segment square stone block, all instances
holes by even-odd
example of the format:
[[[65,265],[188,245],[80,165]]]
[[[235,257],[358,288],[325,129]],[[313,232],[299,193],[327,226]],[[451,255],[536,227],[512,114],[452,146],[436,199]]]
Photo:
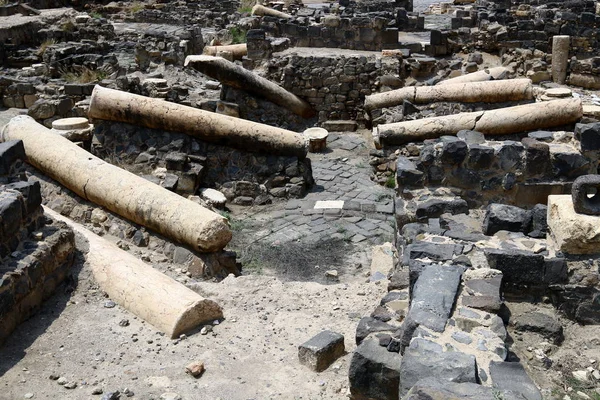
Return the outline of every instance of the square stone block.
[[[299,346],[299,358],[300,362],[315,371],[320,372],[326,369],[345,352],[344,336],[338,333],[326,330],[318,334],[303,344]]]

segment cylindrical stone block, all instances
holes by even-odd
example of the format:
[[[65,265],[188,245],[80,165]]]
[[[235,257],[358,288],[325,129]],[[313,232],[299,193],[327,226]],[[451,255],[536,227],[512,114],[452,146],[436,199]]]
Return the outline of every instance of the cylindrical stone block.
[[[184,65],[194,68],[202,73],[220,81],[222,84],[252,93],[262,97],[305,118],[309,118],[314,116],[315,112],[311,106],[305,101],[278,85],[260,76],[255,73],[222,58],[203,55],[198,56],[187,56]]]
[[[272,17],[287,19],[292,18],[292,16],[291,15],[274,9],[260,5],[261,4],[257,4],[252,8],[251,13],[252,15],[265,16],[265,15],[270,16],[274,16]]]
[[[242,44],[238,44],[219,46],[205,46],[202,54],[213,56],[217,56],[218,52],[227,51],[231,52],[233,58],[237,60],[241,60],[245,56],[248,54],[247,46],[246,42]]]
[[[87,240],[89,248],[86,255],[86,259],[101,289],[105,292],[118,304],[165,333],[171,338],[176,338],[183,333],[197,327],[203,322],[212,321],[223,317],[222,309],[216,302],[204,298],[197,293],[126,252],[107,240],[96,235],[84,227],[45,207],[44,212],[48,214],[54,219],[65,222],[76,232],[81,235]]]
[[[559,126],[575,122],[583,116],[582,104],[581,99],[563,99],[484,111],[466,113],[379,125],[374,132],[375,143],[397,145],[439,137],[445,135],[454,135],[461,130],[474,130],[485,134],[498,135],[510,134]]]
[[[18,116],[10,120],[2,131],[0,139],[4,141],[13,140],[22,140],[29,163],[83,198],[100,205],[127,219],[156,231],[167,237],[201,252],[212,252],[222,250],[231,239],[232,233],[225,218],[195,203],[125,170],[105,162],[61,136],[53,134],[50,130],[39,124],[33,118],[26,116]]]
[[[371,95],[365,97],[365,109],[369,111],[400,105],[406,100],[415,103],[446,102],[484,102],[488,103],[527,100],[533,98],[532,83],[529,79],[505,80],[462,83],[434,86],[406,87],[399,89]]]
[[[438,86],[457,83],[478,82],[482,81],[495,80],[500,80],[505,79],[508,73],[508,69],[504,67],[493,67],[495,68],[490,68],[449,79],[441,81],[436,85]]]
[[[93,118],[123,122],[152,128],[184,133],[202,140],[248,151],[280,155],[292,155],[301,158],[307,157],[307,143],[301,134],[267,125],[202,110],[174,103],[97,86],[93,90],[88,116]]]
[[[552,45],[552,75],[554,83],[565,84],[569,58],[570,36],[564,35],[553,36]]]

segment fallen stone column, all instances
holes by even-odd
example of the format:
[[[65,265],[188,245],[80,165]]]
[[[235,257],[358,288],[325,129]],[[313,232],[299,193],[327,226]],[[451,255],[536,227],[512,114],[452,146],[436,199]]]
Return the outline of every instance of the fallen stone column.
[[[238,44],[219,46],[205,46],[204,49],[203,54],[212,56],[216,56],[218,52],[223,51],[228,51],[232,53],[234,59],[241,59],[248,54],[247,46],[246,42],[242,44]]]
[[[184,66],[189,66],[217,80],[226,85],[258,95],[305,118],[309,118],[315,115],[315,112],[308,103],[276,84],[244,68],[222,58],[203,55],[198,56],[187,56],[185,62]]]
[[[478,82],[481,81],[496,80],[500,80],[505,79],[509,71],[506,67],[495,67],[494,68],[490,68],[449,79],[440,82],[436,85],[438,86],[457,83]]]
[[[151,324],[172,338],[176,338],[180,335],[198,326],[204,322],[212,321],[223,317],[222,309],[216,302],[204,298],[195,292],[114,245],[107,240],[98,236],[79,224],[45,207],[44,211],[54,219],[65,222],[77,233],[82,235],[88,242],[89,248],[86,259],[92,270],[94,277],[104,292],[119,305]]]
[[[251,13],[252,15],[265,16],[265,15],[279,18],[288,19],[292,18],[292,16],[291,15],[274,9],[260,5],[261,4],[257,4],[252,8]]]
[[[570,36],[564,35],[553,36],[552,45],[552,75],[554,83],[564,84],[566,80],[567,70],[569,58],[570,40]]]
[[[76,193],[83,198],[105,207],[127,219],[156,231],[180,243],[186,244],[199,252],[212,252],[222,250],[232,237],[231,230],[223,217],[197,204],[129,172],[103,161],[66,139],[53,133],[29,116],[16,116],[4,128],[1,135],[2,141],[22,139],[29,163]]]
[[[93,118],[117,121],[143,126],[154,129],[159,129],[184,133],[206,141],[241,149],[247,151],[281,155],[292,155],[301,158],[305,158],[308,150],[307,140],[301,135],[294,132],[262,124],[164,101],[159,99],[142,96],[96,86],[93,90],[88,116]]]
[[[587,74],[579,74],[571,73],[569,75],[568,84],[573,86],[577,86],[588,89],[596,90],[600,89],[600,77],[595,75]]]
[[[367,111],[400,105],[406,100],[414,103],[447,102],[485,102],[490,103],[533,99],[532,82],[528,79],[514,79],[507,80],[459,83],[437,86],[406,87],[399,89],[371,95],[365,97],[365,107]]]
[[[426,139],[437,138],[444,135],[454,135],[461,130],[474,130],[486,134],[498,135],[518,133],[530,130],[541,129],[573,123],[583,116],[582,104],[580,99],[564,99],[504,108],[493,110],[474,112],[387,124],[378,125],[374,131],[374,139],[377,145],[386,144],[399,145],[414,141],[421,141]]]

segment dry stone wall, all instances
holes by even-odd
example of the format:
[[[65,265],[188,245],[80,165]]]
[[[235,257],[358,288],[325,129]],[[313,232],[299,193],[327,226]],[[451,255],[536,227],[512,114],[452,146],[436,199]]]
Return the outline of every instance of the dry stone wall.
[[[66,225],[46,219],[41,208],[41,195],[39,182],[19,180],[22,176],[22,165],[25,155],[22,141],[10,141],[0,144],[0,333],[0,344],[4,341],[17,325],[31,316],[40,306],[43,300],[49,297],[68,274],[74,255],[74,234]]]
[[[365,117],[363,109],[364,97],[378,91],[383,76],[394,78],[401,74],[402,60],[396,57],[384,57],[372,54],[350,54],[342,56],[323,53],[307,54],[296,54],[292,51],[274,55],[268,66],[268,78],[310,103],[318,112],[318,119],[320,123],[330,120],[355,120],[362,126],[365,122]]]

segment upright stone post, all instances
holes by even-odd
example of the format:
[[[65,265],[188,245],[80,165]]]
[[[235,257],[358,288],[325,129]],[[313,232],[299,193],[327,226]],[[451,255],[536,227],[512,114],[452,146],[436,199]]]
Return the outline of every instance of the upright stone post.
[[[569,58],[570,36],[564,35],[557,35],[553,37],[552,48],[552,75],[554,83],[564,84],[566,80],[568,62]]]

